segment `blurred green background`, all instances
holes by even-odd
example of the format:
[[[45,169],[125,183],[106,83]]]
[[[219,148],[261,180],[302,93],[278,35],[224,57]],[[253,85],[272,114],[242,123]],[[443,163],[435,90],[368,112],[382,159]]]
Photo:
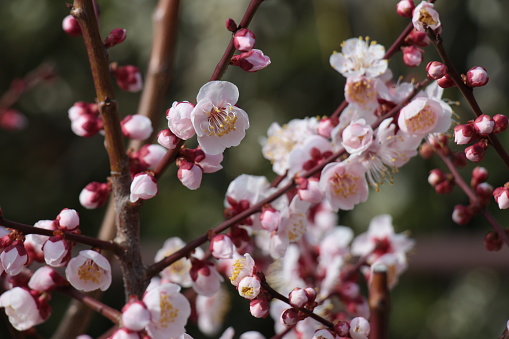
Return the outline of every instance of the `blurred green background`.
[[[239,105],[250,115],[251,126],[241,146],[225,151],[224,171],[205,175],[202,188],[190,192],[176,180],[174,167],[161,179],[159,197],[146,202],[143,209],[142,235],[146,245],[146,262],[151,263],[155,252],[165,238],[177,235],[188,241],[222,221],[223,199],[228,183],[242,173],[275,177],[268,162],[262,157],[259,141],[273,121],[283,124],[291,119],[331,114],[343,98],[344,78],[330,67],[328,60],[333,50],[340,50],[340,43],[350,37],[367,36],[388,48],[409,21],[395,14],[396,1],[312,0],[265,0],[250,27],[257,35],[257,45],[273,62],[266,70],[251,74],[231,67],[224,78],[236,84],[240,91]],[[29,118],[28,128],[18,132],[0,131],[0,204],[6,218],[31,225],[41,219],[52,219],[65,207],[79,210],[83,234],[96,235],[105,209],[87,211],[79,205],[78,194],[89,181],[103,181],[108,174],[108,164],[101,137],[80,138],[71,133],[67,110],[77,101],[94,102],[94,91],[82,39],[68,37],[61,29],[62,19],[69,14],[64,2],[52,0],[1,0],[0,8],[0,94],[6,91],[13,79],[22,77],[42,63],[49,62],[55,65],[58,77],[23,95],[14,107]],[[425,161],[418,157],[395,174],[395,184],[384,187],[380,193],[372,192],[368,201],[349,213],[340,212],[340,223],[354,228],[357,233],[363,232],[372,217],[382,213],[392,214],[398,233],[408,229],[417,240],[415,259],[410,258],[410,268],[394,291],[390,338],[493,338],[501,333],[509,316],[508,303],[508,250],[496,254],[483,251],[483,236],[490,228],[482,218],[476,218],[467,226],[454,225],[450,217],[454,204],[469,202],[458,189],[446,196],[437,196],[427,183],[429,169],[442,166],[437,158]],[[509,3],[501,0],[438,0],[436,6],[442,17],[444,43],[458,69],[464,72],[477,64],[486,67],[490,75],[489,85],[474,92],[486,114],[507,113],[509,39],[502,38],[509,32]],[[208,80],[231,36],[223,24],[228,17],[239,22],[248,0],[182,0],[175,79],[167,98],[167,108],[173,101],[194,100],[198,90]],[[151,17],[157,1],[136,0],[130,1],[100,1],[102,36],[118,26],[127,29],[127,40],[110,51],[111,61],[136,65],[145,71],[150,50],[152,27]],[[248,314],[248,303],[235,297],[233,315],[228,319],[239,331],[258,329],[271,336],[271,320],[253,320]],[[400,52],[388,63],[396,78],[423,80],[425,63],[438,58],[430,46],[420,67],[409,69],[402,64]],[[496,187],[507,182],[507,170],[490,149],[482,165],[490,170],[490,184]],[[39,327],[42,336],[49,337],[65,306],[66,298],[55,295],[52,304],[54,311],[51,320]],[[139,95],[117,91],[121,115],[136,114]],[[454,109],[461,123],[474,116],[455,89],[447,89],[444,96],[460,103]],[[110,327],[109,321],[96,317],[89,334],[97,336]],[[122,307],[122,289],[111,289],[106,301],[117,307]],[[507,222],[507,215],[493,205],[489,207],[504,227]],[[509,145],[508,135],[500,135],[502,144]],[[468,179],[473,164],[462,171]],[[161,111],[161,128],[165,127],[165,112]]]

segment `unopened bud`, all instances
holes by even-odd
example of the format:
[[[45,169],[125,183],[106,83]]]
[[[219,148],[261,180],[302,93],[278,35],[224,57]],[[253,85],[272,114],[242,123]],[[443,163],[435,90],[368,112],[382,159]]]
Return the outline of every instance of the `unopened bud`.
[[[103,206],[106,202],[108,198],[111,191],[111,186],[107,183],[91,182],[82,190],[79,196],[79,200],[82,206],[88,209],[94,209]]]
[[[482,136],[485,136],[489,134],[493,131],[495,126],[495,122],[491,116],[484,114],[481,115],[475,119],[474,123],[474,127],[477,133]]]
[[[489,77],[487,72],[485,68],[480,66],[478,66],[471,68],[466,74],[466,85],[470,87],[479,87],[483,86],[487,84],[489,80]]]
[[[503,240],[500,238],[496,232],[492,231],[492,232],[487,233],[484,239],[484,243],[485,247],[488,251],[498,251],[502,248],[503,244]]]
[[[456,85],[454,81],[449,75],[450,74],[446,74],[446,75],[442,77],[437,80],[437,84],[442,88],[446,88],[455,87]]]
[[[126,38],[126,29],[117,28],[112,30],[106,38],[104,42],[104,45],[106,48],[110,48],[123,42]]]
[[[138,67],[131,65],[124,66],[120,66],[112,65],[111,69],[113,73],[116,78],[117,85],[122,89],[126,91],[132,92],[136,92],[140,91],[143,87],[143,83],[141,73]]]
[[[441,78],[447,74],[447,69],[446,65],[440,62],[436,61],[432,61],[427,64],[426,69],[427,74],[428,78],[433,80],[437,80]]]
[[[471,187],[474,188],[479,184],[485,182],[488,178],[488,172],[486,168],[478,166],[479,167],[475,167],[472,171],[472,177],[470,183]]]
[[[291,308],[283,311],[281,315],[281,322],[287,327],[292,327],[296,325],[299,320],[298,313],[297,309]]]
[[[429,159],[433,156],[435,152],[433,148],[429,143],[426,142],[422,144],[419,149],[419,153],[423,159]]]
[[[133,115],[127,115],[121,122],[122,133],[127,137],[131,139],[138,140],[144,140],[150,137],[153,131],[152,123],[150,119],[146,116],[138,114]]]
[[[250,302],[250,314],[256,318],[264,318],[268,316],[269,314],[270,309],[270,305],[268,301],[266,299],[262,298],[257,298],[259,299],[255,299]]]
[[[337,334],[341,337],[347,337],[349,334],[350,326],[348,322],[344,321],[339,321],[334,325],[334,329]]]
[[[81,35],[81,30],[80,26],[78,22],[72,15],[69,15],[64,18],[62,23],[62,27],[65,33],[72,37],[78,36]]]
[[[509,208],[509,188],[507,183],[505,186],[496,188],[493,192],[493,194],[494,198],[498,205],[500,209],[505,209]]]
[[[271,62],[269,57],[264,55],[262,51],[257,49],[253,49],[248,52],[245,52],[239,55],[235,55],[230,59],[230,64],[239,67],[245,71],[251,72],[255,72],[264,68],[268,66]]]
[[[415,7],[413,0],[403,0],[399,1],[396,7],[397,14],[403,17],[409,18],[412,17],[412,13]]]
[[[422,61],[422,50],[419,49],[414,46],[405,46],[407,47],[402,47],[403,57],[403,61],[407,66],[411,67],[415,67],[419,65]]]
[[[456,144],[460,145],[467,144],[474,140],[478,137],[474,125],[470,123],[466,123],[468,124],[463,124],[455,126],[454,129],[454,136]]]
[[[135,202],[141,199],[146,200],[151,198],[157,195],[158,191],[157,182],[155,178],[152,174],[148,173],[137,173],[134,177],[130,187],[130,201]]]
[[[235,21],[233,19],[229,18],[228,18],[225,23],[225,25],[226,29],[232,32],[235,32],[237,29],[237,25]]]
[[[157,142],[164,147],[171,150],[176,148],[179,143],[181,139],[176,136],[170,129],[162,129],[158,134],[157,138]]]
[[[446,180],[446,175],[442,170],[438,169],[434,169],[430,171],[428,178],[428,183],[433,187],[434,187],[439,184]]]
[[[235,49],[242,52],[246,52],[252,50],[254,47],[256,38],[253,32],[246,28],[242,28],[236,32],[235,31],[233,43],[234,42]]]
[[[14,109],[9,108],[2,111],[0,111],[0,128],[5,130],[12,131],[18,131],[23,129],[27,126],[28,122],[27,117],[20,112]]]
[[[429,45],[430,41],[425,32],[421,32],[414,29],[410,32],[410,33],[405,39],[405,44],[410,45],[414,45],[418,47],[426,47]]]
[[[487,146],[488,145],[484,142],[486,141],[481,140],[465,149],[465,155],[467,159],[475,163],[477,163],[483,160]]]
[[[460,225],[464,225],[468,223],[471,219],[473,215],[470,210],[468,206],[460,205],[456,205],[454,208],[452,216],[452,220],[456,223]]]
[[[508,119],[505,115],[499,114],[498,114],[494,116],[493,119],[495,123],[495,127],[493,131],[493,133],[497,134],[502,132],[506,130],[508,126]]]

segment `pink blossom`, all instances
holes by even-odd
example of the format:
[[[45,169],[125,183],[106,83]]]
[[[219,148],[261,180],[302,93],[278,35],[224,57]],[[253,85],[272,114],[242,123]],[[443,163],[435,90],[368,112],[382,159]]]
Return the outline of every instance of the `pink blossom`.
[[[156,180],[152,174],[148,173],[138,173],[134,177],[130,187],[131,194],[130,195],[130,201],[134,203],[140,199],[146,200],[153,197],[158,194],[158,189]]]
[[[223,167],[221,163],[223,159],[223,154],[212,155],[205,153],[205,157],[198,161],[197,159],[195,162],[203,171],[205,173],[213,173],[218,171],[222,169]]]
[[[260,219],[262,228],[269,232],[276,231],[278,228],[281,222],[281,213],[277,210],[272,207],[273,206],[269,206],[267,207],[263,207],[262,212],[260,216]]]
[[[109,34],[104,41],[104,45],[106,48],[110,48],[123,42],[126,38],[126,30],[124,29],[118,28],[114,28]]]
[[[434,5],[426,1],[422,1],[419,5],[416,6],[413,12],[412,20],[413,26],[414,24],[414,29],[420,32],[425,32],[426,28],[428,27],[433,30],[435,30],[441,26],[438,12],[434,9]]]
[[[191,114],[195,106],[195,105],[187,101],[181,102],[174,101],[171,108],[167,110],[166,115],[168,122],[168,127],[175,135],[181,139],[186,140],[194,136],[196,132],[191,119]]]
[[[77,117],[71,121],[71,128],[74,133],[79,136],[84,137],[90,137],[96,135],[103,127],[103,123],[101,117],[90,114],[82,114]]]
[[[47,292],[52,290],[56,287],[61,285],[66,284],[65,279],[57,273],[57,271],[52,268],[48,266],[41,266],[38,270],[34,272],[28,283],[28,287],[34,290]]]
[[[292,306],[298,308],[302,307],[309,302],[308,296],[305,290],[301,288],[295,288],[290,292],[289,297],[289,301]]]
[[[413,0],[400,0],[396,6],[396,8],[397,14],[403,17],[411,18],[412,17],[412,13],[415,7]]]
[[[319,185],[319,179],[315,178],[311,178],[307,179],[301,177],[297,179],[299,184],[298,185],[298,195],[301,200],[314,204],[319,203],[324,199],[324,195],[321,191]]]
[[[358,38],[352,38],[345,41],[341,44],[342,49],[341,53],[334,52],[330,57],[330,63],[333,68],[345,77],[351,77],[364,75],[369,78],[374,78],[384,73],[387,69],[387,60],[383,58],[385,53],[385,49],[382,45],[374,43],[370,44],[368,39]]]
[[[99,289],[103,291],[109,288],[111,281],[111,266],[107,259],[98,252],[91,250],[82,250],[77,257],[71,259],[68,264],[65,271],[67,280],[70,282],[73,287],[79,290],[87,292]]]
[[[427,74],[428,78],[433,80],[437,80],[441,78],[447,74],[447,66],[440,62],[436,61],[432,61],[427,64],[426,69]]]
[[[228,235],[222,234],[218,234],[211,239],[209,249],[213,257],[217,259],[228,259],[232,258],[234,251],[235,253],[235,248],[233,243],[231,239]]]
[[[471,161],[475,163],[477,163],[483,160],[484,158],[485,152],[487,148],[487,144],[482,140],[481,140],[470,146],[469,146],[464,150],[466,158]]]
[[[69,15],[64,18],[62,23],[62,27],[65,33],[72,37],[81,35],[81,30],[80,26],[78,22],[72,15]]]
[[[26,250],[24,246],[22,241],[17,240],[5,248],[3,250],[0,254],[0,260],[2,265],[5,272],[12,276],[18,275],[26,265],[29,258]]]
[[[259,299],[255,299],[251,300],[250,305],[250,312],[253,317],[258,318],[264,318],[268,316],[270,308],[270,304],[269,303],[266,299],[262,298],[257,298]]]
[[[421,135],[425,135],[429,133],[442,133],[447,131],[451,124],[451,119],[452,111],[450,107],[441,101],[429,98],[419,97],[413,100],[407,105],[401,109],[398,121],[398,125],[403,132],[410,134]]]
[[[489,77],[487,71],[484,67],[478,66],[471,68],[466,74],[466,82],[467,86],[474,87],[481,87],[487,84],[489,80]]]
[[[157,138],[157,142],[164,147],[171,150],[176,148],[179,143],[181,139],[176,136],[170,129],[162,129],[158,134]]]
[[[59,214],[56,218],[57,227],[61,230],[66,231],[71,231],[77,229],[79,226],[79,216],[76,210],[72,209],[64,208]]]
[[[422,57],[423,51],[418,48],[414,46],[407,46],[401,48],[403,53],[403,60],[406,65],[410,67],[417,67],[422,61],[423,55]]]
[[[127,115],[121,122],[122,131],[125,136],[131,139],[136,140],[144,140],[148,138],[152,134],[153,130],[152,123],[150,119],[146,116],[138,114],[133,115]]]
[[[79,196],[79,200],[82,206],[88,209],[94,209],[103,206],[106,202],[108,198],[111,191],[111,185],[107,183],[91,182],[81,191]]]
[[[178,178],[183,185],[189,189],[195,190],[200,187],[203,172],[200,167],[192,163],[186,161],[182,161],[179,165],[179,169],[177,173]]]
[[[337,335],[332,333],[330,330],[326,329],[320,329],[316,331],[315,332],[312,338],[313,339],[339,339],[341,338]]]
[[[292,177],[299,173],[301,174],[309,170],[318,164],[319,164],[332,154],[332,145],[330,141],[319,135],[313,135],[306,137],[302,144],[293,148],[288,158],[288,166],[289,164],[288,176]]]
[[[506,130],[508,126],[509,122],[509,119],[504,115],[500,114],[496,114],[493,118],[493,119],[495,122],[495,127],[493,132],[498,134]]]
[[[223,281],[223,277],[219,273],[211,262],[205,262],[196,260],[190,272],[193,283],[193,288],[198,294],[206,296],[211,296],[217,293]]]
[[[126,91],[133,92],[139,92],[143,87],[143,83],[141,73],[138,67],[131,65],[121,66],[112,67],[112,71],[116,79],[117,85],[122,89]]]
[[[320,187],[332,209],[336,211],[340,209],[345,210],[351,210],[357,204],[366,201],[368,197],[368,185],[365,176],[366,171],[360,163],[351,163],[344,161],[339,163],[335,162],[331,163],[324,167],[320,180]]]
[[[151,316],[149,311],[144,303],[136,298],[134,298],[127,303],[122,309],[122,325],[126,328],[132,331],[140,331],[144,329],[149,323],[151,319]]]
[[[25,331],[45,321],[45,320],[49,315],[49,311],[45,317],[42,316],[34,296],[26,289],[19,287],[15,287],[3,293],[0,297],[0,307],[5,307],[5,312],[14,328],[20,331]]]
[[[35,260],[39,262],[44,262],[44,256],[43,252],[42,247],[44,243],[49,237],[47,236],[35,234],[29,234],[25,236],[24,246],[29,255],[31,260]],[[51,230],[56,230],[56,224],[54,220],[40,220],[33,225],[36,227]]]
[[[248,51],[232,57],[229,64],[240,67],[243,70],[249,72],[255,72],[259,70],[263,69],[268,66],[271,62],[270,58],[264,54],[261,50],[256,49],[252,49]]]
[[[234,33],[234,43],[235,49],[242,52],[246,52],[252,50],[255,44],[256,37],[255,36],[253,32],[248,29],[244,28],[243,28]]]
[[[465,124],[461,124],[454,127],[454,136],[456,144],[461,145],[467,144],[469,143],[477,137],[476,131],[475,130],[473,124],[469,123]]]
[[[142,146],[138,153],[138,157],[142,165],[146,166],[147,169],[155,170],[165,156],[167,152],[166,148],[160,145],[156,144],[147,144]]]
[[[224,81],[212,81],[202,86],[197,96],[197,104],[191,114],[191,119],[198,138],[198,142],[205,153],[213,155],[220,154],[227,148],[239,145],[245,134],[245,130],[249,128],[249,121],[246,112],[235,106],[238,99],[239,93],[237,88],[234,84]]]
[[[44,255],[44,259],[47,265],[55,267],[60,267],[66,265],[70,259],[72,246],[61,236],[52,236],[43,243],[42,250]]]
[[[384,90],[384,86],[380,79],[374,78],[368,78],[364,76],[349,76],[347,80],[345,87],[345,98],[347,102],[357,104],[364,108],[369,109],[374,109],[378,105],[377,101],[378,93]]]
[[[370,332],[370,327],[369,323],[365,318],[361,317],[355,317],[350,323],[350,335],[352,339],[368,339],[368,336]]]
[[[261,290],[261,284],[260,279],[256,276],[247,276],[243,278],[242,278],[239,283],[237,287],[237,289],[239,293],[239,295],[247,299],[251,300],[257,297],[259,294]]]
[[[374,139],[373,136],[373,132],[372,127],[368,125],[364,119],[358,119],[360,120],[353,121],[343,130],[342,135],[342,145],[348,153],[352,154],[357,153],[361,153],[370,147]]]
[[[233,270],[230,279],[231,283],[235,286],[238,286],[240,282],[244,277],[251,276],[254,272],[255,267],[255,263],[251,256],[247,252],[243,258],[235,260],[233,264]]]
[[[504,186],[505,187],[497,187],[493,192],[493,194],[494,198],[498,205],[500,209],[505,209],[509,208],[509,188]]]
[[[480,135],[482,136],[486,136],[493,132],[493,131],[495,127],[495,122],[491,116],[484,114],[482,114],[475,119],[473,124],[476,132]]]
[[[172,283],[165,283],[146,292],[143,298],[143,301],[150,312],[151,318],[150,323],[146,326],[146,330],[149,336],[154,339],[158,339],[177,338],[184,334],[187,321],[191,313],[191,308],[189,302],[186,297],[180,293],[180,286]]]

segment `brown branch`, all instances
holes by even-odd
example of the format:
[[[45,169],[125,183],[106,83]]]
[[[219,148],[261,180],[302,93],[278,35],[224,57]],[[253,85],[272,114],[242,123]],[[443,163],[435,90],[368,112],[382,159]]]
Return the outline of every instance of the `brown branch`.
[[[388,337],[390,302],[390,296],[388,286],[388,271],[386,266],[379,265],[374,267],[372,274],[371,282],[369,288],[369,300],[368,302],[370,310],[370,330],[369,339],[387,339]]]

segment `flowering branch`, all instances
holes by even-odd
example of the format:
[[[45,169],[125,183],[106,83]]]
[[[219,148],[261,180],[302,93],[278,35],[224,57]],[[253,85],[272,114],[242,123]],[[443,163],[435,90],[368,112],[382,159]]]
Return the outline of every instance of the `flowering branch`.
[[[443,46],[443,41],[440,35],[430,28],[426,28],[426,34],[430,39],[443,62],[446,66],[448,70],[448,73],[472,109],[475,115],[478,117],[483,114],[481,109],[477,102],[473,93],[473,89],[467,86],[463,81],[461,76],[456,69],[448,54]],[[509,167],[509,155],[505,150],[495,134],[492,133],[487,136],[491,144],[495,149],[507,167]]]
[[[388,328],[390,304],[390,297],[387,280],[388,278],[388,271],[386,265],[376,265],[373,270],[371,281],[369,288],[370,325],[370,332],[369,339],[384,339],[388,338]]]

